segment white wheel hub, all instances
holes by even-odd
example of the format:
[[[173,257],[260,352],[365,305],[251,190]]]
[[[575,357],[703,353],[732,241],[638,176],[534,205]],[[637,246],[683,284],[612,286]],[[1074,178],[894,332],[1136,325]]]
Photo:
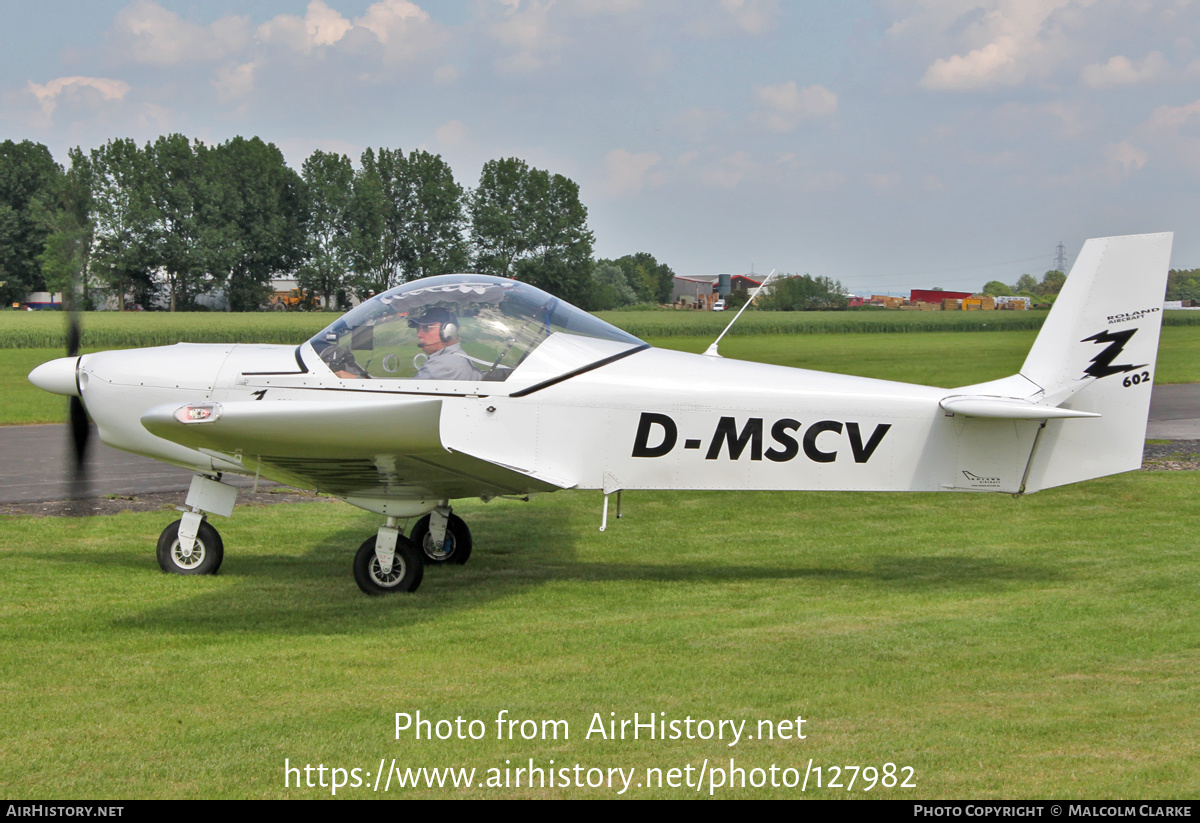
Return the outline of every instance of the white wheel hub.
[[[185,547],[177,540],[172,544],[171,555],[176,565],[183,569],[194,569],[204,561],[205,552],[203,543],[197,539],[192,548]]]

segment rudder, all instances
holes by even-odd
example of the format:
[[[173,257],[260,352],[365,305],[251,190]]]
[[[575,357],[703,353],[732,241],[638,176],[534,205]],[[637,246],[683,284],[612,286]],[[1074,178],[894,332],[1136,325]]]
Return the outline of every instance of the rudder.
[[[1160,333],[1163,303],[1173,234],[1163,233],[1087,240],[1019,374],[1043,390],[1043,404],[1101,415],[1091,419],[1050,419],[1037,436],[1023,488],[1028,492],[1139,468],[1141,463]]]

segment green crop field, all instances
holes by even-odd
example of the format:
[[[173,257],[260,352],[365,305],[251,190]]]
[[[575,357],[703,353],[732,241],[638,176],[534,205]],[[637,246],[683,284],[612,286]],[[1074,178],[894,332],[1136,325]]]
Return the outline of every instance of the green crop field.
[[[168,345],[178,342],[299,344],[319,331],[338,317],[334,313],[280,312],[246,313],[133,313],[91,312],[82,314],[83,346],[98,349]],[[1034,331],[1041,327],[1047,311],[934,312],[882,311],[831,312],[746,312],[729,333],[731,337],[770,334],[807,334]],[[735,316],[731,313],[685,311],[616,311],[596,313],[599,317],[643,339],[683,336],[716,337]],[[22,312],[0,311],[0,349],[31,348],[63,349],[65,345],[65,316],[60,312]],[[1164,326],[1200,326],[1200,312],[1164,312]]]
[[[476,551],[467,567],[430,567],[417,594],[368,599],[355,588],[348,570],[353,549],[377,527],[377,518],[336,502],[240,509],[220,524],[227,549],[223,572],[212,578],[183,578],[158,572],[152,544],[174,511],[82,519],[13,517],[3,519],[0,639],[4,659],[0,791],[7,798],[331,797],[337,767],[340,797],[800,797],[798,781],[811,765],[822,768],[822,788],[812,773],[803,796],[818,798],[1194,798],[1200,793],[1196,684],[1200,678],[1200,564],[1192,527],[1200,512],[1195,473],[1141,472],[1029,496],[806,493],[641,493],[625,495],[625,517],[599,534],[600,494],[562,493],[524,504],[504,501],[456,505],[475,533]],[[635,715],[678,722],[678,739],[604,739],[595,726]],[[474,787],[397,787],[396,768],[474,769]],[[517,767],[553,768],[571,770],[556,786],[512,785]],[[423,739],[396,729],[396,712],[433,721]],[[722,739],[698,721],[730,721]],[[500,714],[521,723],[496,739]],[[601,778],[616,782],[587,788],[561,782]],[[381,761],[393,782],[372,789]]]

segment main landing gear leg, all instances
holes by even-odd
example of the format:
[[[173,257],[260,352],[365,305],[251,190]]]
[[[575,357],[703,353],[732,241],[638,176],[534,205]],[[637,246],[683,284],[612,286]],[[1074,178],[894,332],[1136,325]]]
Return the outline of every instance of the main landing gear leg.
[[[419,588],[423,575],[424,565],[421,553],[412,542],[399,533],[396,517],[388,517],[386,525],[380,527],[376,536],[365,541],[356,553],[353,566],[355,581],[362,591],[370,596],[402,591],[411,592]]]
[[[423,517],[414,525],[410,538],[412,542],[421,549],[426,563],[438,564],[447,563],[465,564],[470,556],[472,548],[472,539],[470,531],[464,521],[453,513],[448,501],[443,501],[434,511]]]
[[[184,575],[202,575],[215,574],[223,561],[223,543],[217,530],[206,521],[206,511],[227,517],[232,514],[237,494],[236,488],[202,475],[195,475],[192,480],[182,517],[165,528],[159,537],[156,553],[160,568],[165,572]]]

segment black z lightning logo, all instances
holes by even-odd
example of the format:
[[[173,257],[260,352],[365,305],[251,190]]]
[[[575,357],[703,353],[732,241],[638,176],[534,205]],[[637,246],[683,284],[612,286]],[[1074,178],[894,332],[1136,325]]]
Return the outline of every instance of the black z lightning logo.
[[[1136,365],[1114,365],[1113,361],[1119,356],[1132,336],[1136,333],[1137,329],[1130,329],[1118,332],[1111,332],[1107,331],[1085,338],[1082,342],[1092,342],[1098,344],[1107,344],[1106,348],[1094,357],[1085,372],[1086,376],[1101,378],[1115,374],[1124,373],[1144,368],[1148,364]]]

